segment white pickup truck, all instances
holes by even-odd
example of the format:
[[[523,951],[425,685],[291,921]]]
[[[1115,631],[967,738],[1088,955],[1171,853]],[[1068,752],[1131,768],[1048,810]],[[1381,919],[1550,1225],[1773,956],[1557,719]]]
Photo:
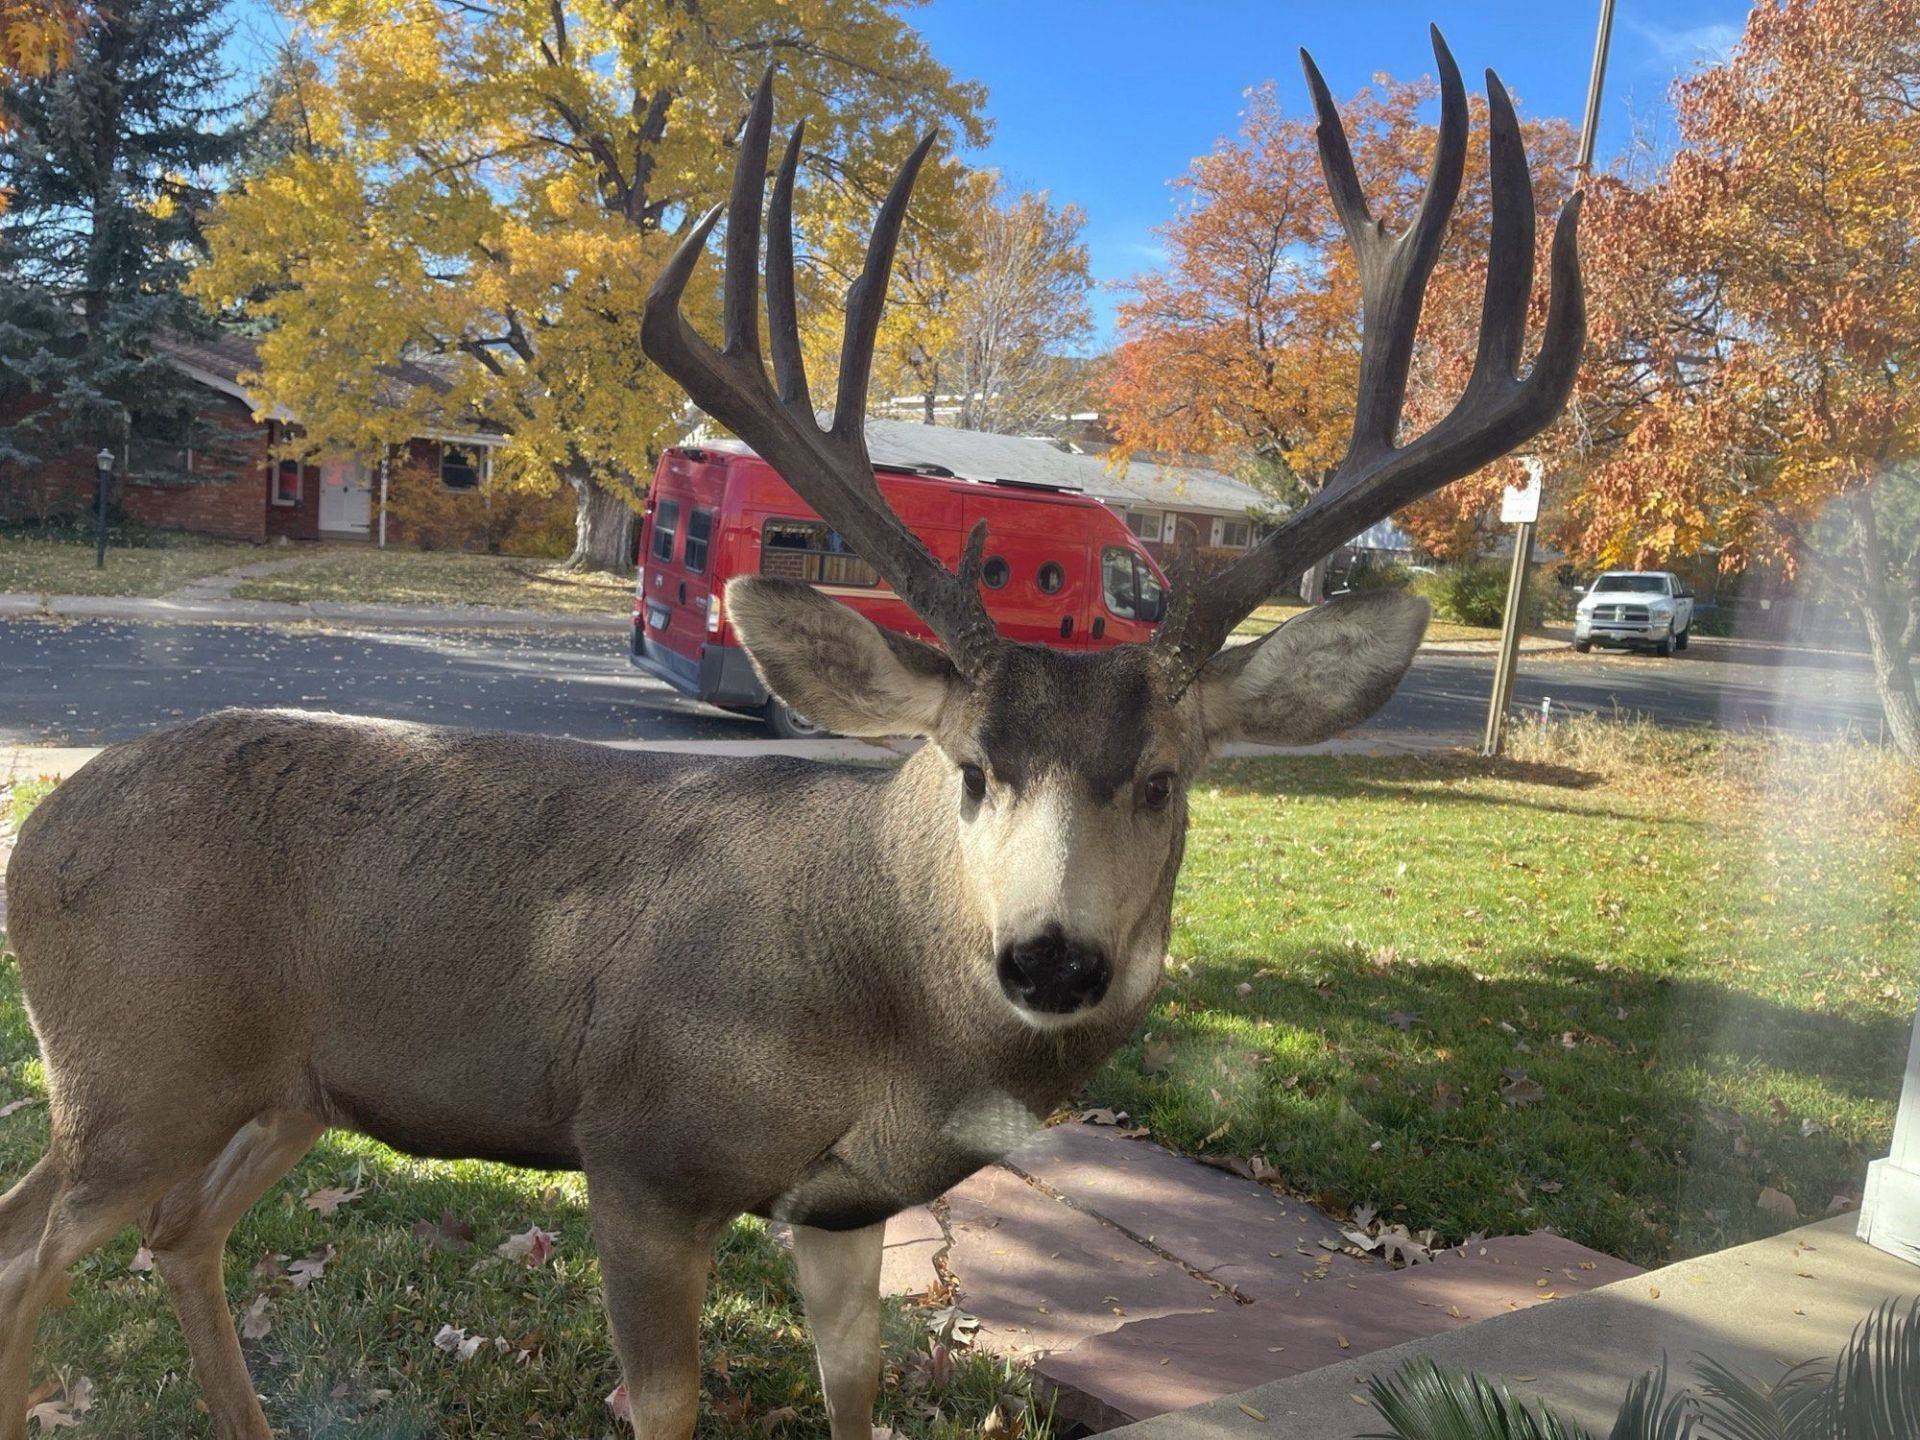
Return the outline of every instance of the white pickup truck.
[[[1576,608],[1574,648],[1584,654],[1596,645],[1626,648],[1646,647],[1665,657],[1688,647],[1694,612],[1693,594],[1678,576],[1670,572],[1644,571],[1618,571],[1603,574],[1585,591]]]

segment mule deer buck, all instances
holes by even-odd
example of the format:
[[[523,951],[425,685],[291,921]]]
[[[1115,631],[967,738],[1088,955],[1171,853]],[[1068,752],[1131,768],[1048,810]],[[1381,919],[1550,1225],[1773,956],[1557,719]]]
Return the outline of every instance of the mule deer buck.
[[[641,1437],[685,1440],[697,1422],[697,1319],[715,1234],[742,1212],[789,1221],[835,1440],[869,1440],[879,1364],[878,1275],[884,1219],[936,1195],[1010,1148],[1124,1040],[1149,1003],[1165,953],[1193,776],[1225,741],[1313,742],[1359,722],[1389,698],[1425,628],[1424,604],[1382,594],[1335,601],[1255,643],[1222,649],[1235,624],[1334,545],[1539,432],[1564,404],[1583,336],[1573,203],[1559,217],[1542,350],[1522,377],[1535,207],[1520,134],[1505,93],[1490,75],[1491,259],[1475,368],[1455,410],[1417,440],[1395,441],[1422,294],[1461,181],[1468,121],[1460,76],[1435,33],[1444,104],[1432,174],[1408,230],[1396,237],[1370,215],[1328,90],[1308,60],[1323,166],[1364,286],[1364,336],[1350,449],[1332,481],[1263,543],[1214,577],[1182,587],[1151,644],[1075,654],[1000,641],[979,598],[980,531],[950,572],[881,501],[861,424],[877,324],[922,142],[881,206],[863,271],[850,290],[834,422],[816,424],[798,342],[790,217],[801,135],[788,142],[767,212],[770,381],[760,358],[757,275],[772,104],[771,73],[752,103],[728,206],[722,347],[697,337],[679,303],[720,211],[694,225],[647,302],[643,346],[703,409],[757,449],[926,621],[942,648],[887,633],[803,584],[738,578],[725,601],[771,691],[847,735],[918,734],[930,741],[894,772],[616,752],[587,744],[282,712],[223,713],[110,749],[56,791],[25,824],[8,875],[14,945],[48,1075],[52,1143],[0,1203],[0,1440],[21,1440],[35,1322],[66,1267],[128,1225],[140,1226],[176,1305],[217,1434],[268,1440],[222,1288],[222,1243],[237,1219],[332,1125],[416,1154],[583,1170],[613,1336]]]

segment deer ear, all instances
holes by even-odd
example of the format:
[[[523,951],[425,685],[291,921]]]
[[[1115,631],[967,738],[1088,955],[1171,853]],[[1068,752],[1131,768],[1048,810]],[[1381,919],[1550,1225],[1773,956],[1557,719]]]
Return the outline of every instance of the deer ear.
[[[726,612],[767,688],[812,722],[846,736],[931,734],[959,678],[945,654],[937,648],[881,628],[802,582],[742,576],[726,586]]]
[[[1361,722],[1386,703],[1409,668],[1425,630],[1430,609],[1425,601],[1389,589],[1339,598],[1294,617],[1256,643],[1225,648],[1204,665],[1195,681],[1207,739],[1216,746],[1236,739],[1279,745],[1305,745],[1324,740]]]

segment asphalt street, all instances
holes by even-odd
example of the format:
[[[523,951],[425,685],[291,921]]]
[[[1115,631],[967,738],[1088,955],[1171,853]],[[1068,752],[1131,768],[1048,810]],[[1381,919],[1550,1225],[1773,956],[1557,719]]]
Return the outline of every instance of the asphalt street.
[[[621,636],[535,633],[403,632],[336,628],[24,620],[0,622],[0,744],[108,744],[178,720],[229,706],[280,706],[603,740],[751,738],[763,733],[755,722],[699,706],[630,668]],[[1800,733],[1876,732],[1879,712],[1864,662],[1857,657],[1699,642],[1676,658],[1564,653],[1523,657],[1514,703],[1536,709],[1546,697],[1560,713],[1625,709],[1668,723],[1770,726]],[[1490,655],[1423,654],[1392,702],[1366,727],[1375,731],[1469,734],[1482,724],[1492,665]]]

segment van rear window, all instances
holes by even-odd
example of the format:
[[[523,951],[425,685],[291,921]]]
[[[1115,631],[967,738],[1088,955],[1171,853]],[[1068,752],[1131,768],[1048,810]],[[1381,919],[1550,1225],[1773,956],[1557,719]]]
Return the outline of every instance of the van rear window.
[[[765,522],[762,535],[760,573],[769,577],[794,579],[816,584],[867,587],[878,585],[877,573],[849,547],[843,538],[823,521],[774,518]]]
[[[653,558],[662,562],[669,562],[672,558],[680,508],[678,501],[667,500],[660,503],[655,513],[651,550]]]
[[[683,549],[683,564],[689,572],[702,573],[706,570],[713,512],[696,509],[688,513],[686,524],[686,533]]]

